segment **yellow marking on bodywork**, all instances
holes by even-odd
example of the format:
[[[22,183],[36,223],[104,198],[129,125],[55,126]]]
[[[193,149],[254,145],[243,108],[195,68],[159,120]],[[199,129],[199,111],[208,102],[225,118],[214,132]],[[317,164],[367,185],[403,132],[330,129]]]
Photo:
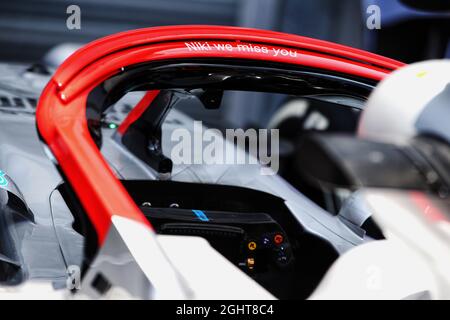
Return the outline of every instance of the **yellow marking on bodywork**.
[[[427,75],[428,72],[426,71],[423,71],[419,72],[416,76],[420,78],[422,78]]]

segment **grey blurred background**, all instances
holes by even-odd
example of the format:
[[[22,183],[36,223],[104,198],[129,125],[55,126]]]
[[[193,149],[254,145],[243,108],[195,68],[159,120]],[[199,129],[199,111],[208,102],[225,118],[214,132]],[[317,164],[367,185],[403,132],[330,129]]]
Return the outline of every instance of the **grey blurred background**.
[[[37,61],[52,47],[63,42],[86,43],[102,36],[121,31],[152,26],[184,24],[204,24],[246,26],[290,32],[346,44],[358,47],[362,47],[362,19],[360,2],[353,0],[314,0],[310,1],[288,0],[85,0],[0,0],[0,61]],[[81,7],[81,30],[68,30],[66,26],[67,13],[66,8],[73,3]]]
[[[429,58],[450,56],[448,44],[450,12],[430,12],[413,9],[400,3],[401,0],[8,0],[0,0],[0,61],[17,61],[26,62],[37,61],[52,47],[61,43],[86,43],[102,36],[121,31],[152,26],[189,24],[233,25],[275,30],[327,40],[380,53],[408,62]],[[81,30],[70,30],[66,27],[67,7],[74,4],[81,8]],[[381,8],[381,30],[369,30],[366,26],[366,21],[370,14],[366,8],[374,4]],[[450,0],[439,0],[446,3]]]

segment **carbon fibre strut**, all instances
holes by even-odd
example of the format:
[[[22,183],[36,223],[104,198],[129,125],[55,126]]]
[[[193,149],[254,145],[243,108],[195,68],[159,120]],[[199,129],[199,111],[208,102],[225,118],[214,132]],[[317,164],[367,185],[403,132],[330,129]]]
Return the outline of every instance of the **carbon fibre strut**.
[[[161,126],[169,111],[178,99],[173,91],[163,90],[151,101],[151,107],[147,107],[141,116],[129,126],[128,130],[120,137],[122,142],[133,154],[146,163],[158,173],[161,179],[165,179],[169,178],[172,171],[173,164],[171,160],[164,155],[161,144],[162,138]]]

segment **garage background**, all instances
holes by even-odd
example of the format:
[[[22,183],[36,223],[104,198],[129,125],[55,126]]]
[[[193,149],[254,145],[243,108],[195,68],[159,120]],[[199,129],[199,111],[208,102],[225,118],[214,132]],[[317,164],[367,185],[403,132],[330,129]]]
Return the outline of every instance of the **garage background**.
[[[121,31],[152,26],[186,24],[236,25],[284,31],[325,39],[358,47],[362,46],[361,30],[354,21],[362,20],[359,2],[354,0],[316,0],[312,1],[258,0],[93,0],[59,0],[20,0],[12,1],[0,0],[0,60],[17,61],[34,61],[40,59],[51,47],[63,42],[86,43],[102,36]],[[67,30],[66,25],[66,8],[72,4],[77,4],[81,9],[81,30]],[[321,22],[317,23],[319,16]]]

